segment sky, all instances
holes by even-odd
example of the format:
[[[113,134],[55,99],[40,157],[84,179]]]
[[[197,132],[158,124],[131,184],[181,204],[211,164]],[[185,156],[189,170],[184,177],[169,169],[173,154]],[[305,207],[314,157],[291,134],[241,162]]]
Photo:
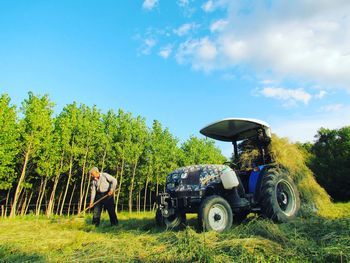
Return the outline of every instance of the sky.
[[[103,111],[123,109],[146,118],[148,125],[156,118],[183,142],[192,135],[201,136],[198,131],[208,124],[224,118],[232,117],[260,119],[269,123],[273,132],[294,142],[313,141],[318,129],[322,127],[333,129],[350,124],[350,1],[346,0],[243,1],[217,0],[142,0],[115,1],[111,0],[31,0],[0,0],[0,92],[9,94],[13,103],[19,106],[30,90],[39,95],[49,94],[51,100],[56,103],[55,112],[59,113],[65,105],[74,102],[96,105]],[[228,156],[231,151],[230,143],[218,143],[224,154]]]

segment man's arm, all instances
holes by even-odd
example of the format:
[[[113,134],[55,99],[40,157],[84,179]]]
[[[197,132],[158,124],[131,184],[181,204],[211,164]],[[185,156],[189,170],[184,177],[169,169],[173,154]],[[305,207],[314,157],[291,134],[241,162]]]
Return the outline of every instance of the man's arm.
[[[91,192],[90,203],[90,207],[91,207],[94,201],[96,195],[96,191],[95,182],[93,179],[91,186]]]
[[[115,190],[117,185],[117,181],[116,178],[115,178],[112,176],[106,173],[104,173],[105,176],[107,180],[110,184],[109,193],[111,193],[112,194]]]

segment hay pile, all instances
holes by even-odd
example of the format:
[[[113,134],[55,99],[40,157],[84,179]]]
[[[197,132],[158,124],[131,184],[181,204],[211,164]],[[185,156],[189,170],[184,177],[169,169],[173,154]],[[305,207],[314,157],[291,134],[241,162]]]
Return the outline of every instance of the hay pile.
[[[292,143],[286,138],[280,138],[274,134],[272,136],[271,151],[272,159],[277,163],[288,169],[293,180],[296,184],[300,193],[302,204],[302,213],[305,214],[317,211],[317,214],[321,216],[333,217],[337,217],[337,212],[332,203],[330,197],[324,189],[317,183],[313,174],[306,164],[306,153],[299,149],[297,145]],[[247,147],[240,157],[240,162],[242,167],[250,167],[259,154],[257,150]]]
[[[288,169],[292,178],[297,185],[299,191],[301,196],[302,206],[304,210],[307,209],[317,210],[317,214],[322,215],[328,215],[328,213],[332,213],[332,211],[328,211],[332,208],[332,203],[328,194],[316,181],[312,171],[306,166],[306,154],[295,144],[290,143],[287,138],[280,138],[276,135],[273,134],[271,148],[272,156],[276,163],[277,163]]]

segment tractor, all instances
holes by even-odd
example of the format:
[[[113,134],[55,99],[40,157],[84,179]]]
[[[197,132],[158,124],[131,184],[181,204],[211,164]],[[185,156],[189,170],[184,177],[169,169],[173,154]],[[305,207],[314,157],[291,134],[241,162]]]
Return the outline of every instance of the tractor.
[[[296,216],[300,207],[300,200],[298,191],[287,169],[274,162],[271,152],[271,130],[267,123],[256,119],[228,118],[210,124],[200,130],[201,134],[213,139],[233,143],[232,161],[222,164],[193,165],[179,168],[171,172],[166,179],[166,192],[160,193],[157,197],[156,224],[172,229],[181,228],[185,223],[187,213],[198,213],[198,225],[201,230],[222,232],[230,229],[234,222],[241,222],[251,213],[257,213],[276,222],[287,222]],[[246,149],[255,149],[256,154],[251,163],[251,167],[244,167],[240,162],[240,158]]]

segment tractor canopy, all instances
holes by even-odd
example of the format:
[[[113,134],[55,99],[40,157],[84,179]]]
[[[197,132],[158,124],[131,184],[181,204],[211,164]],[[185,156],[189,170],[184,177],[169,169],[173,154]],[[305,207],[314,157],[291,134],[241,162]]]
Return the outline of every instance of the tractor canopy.
[[[200,130],[200,133],[207,137],[222,141],[227,141],[231,142],[243,140],[258,136],[262,130],[264,137],[271,138],[271,133],[269,125],[265,122],[260,120],[255,119],[235,118],[228,118],[210,124]]]

